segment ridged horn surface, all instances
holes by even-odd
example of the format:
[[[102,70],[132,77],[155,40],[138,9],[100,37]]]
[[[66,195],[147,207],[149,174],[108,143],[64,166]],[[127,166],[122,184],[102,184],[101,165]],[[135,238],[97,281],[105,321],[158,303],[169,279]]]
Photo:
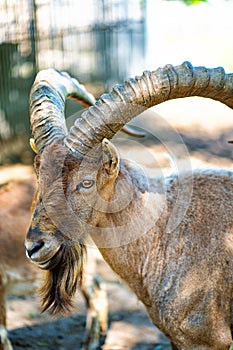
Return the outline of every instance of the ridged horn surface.
[[[95,104],[83,112],[80,118],[76,120],[69,133],[64,140],[67,147],[78,157],[82,157],[97,144],[105,138],[111,139],[123,126],[147,108],[157,105],[168,100],[192,96],[199,96],[209,98],[219,101],[233,109],[233,74],[226,74],[222,67],[213,68],[197,67],[193,67],[190,62],[185,62],[181,65],[177,66],[167,65],[152,72],[146,71],[140,76],[127,80],[124,84],[114,86],[109,94],[103,94]]]
[[[85,107],[88,107],[96,102],[94,96],[87,92],[84,86],[80,84],[77,80],[73,79],[66,73],[58,71],[54,69],[47,69],[39,72],[31,89],[30,96],[30,117],[32,133],[38,153],[41,153],[46,145],[50,144],[53,140],[64,137],[67,133],[67,131],[64,114],[65,102],[66,98],[71,98],[75,100]]]

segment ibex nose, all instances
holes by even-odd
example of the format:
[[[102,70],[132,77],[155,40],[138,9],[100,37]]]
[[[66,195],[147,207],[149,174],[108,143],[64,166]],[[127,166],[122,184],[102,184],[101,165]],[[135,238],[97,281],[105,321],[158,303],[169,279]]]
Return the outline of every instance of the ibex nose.
[[[31,242],[26,240],[25,242],[26,252],[27,256],[30,258],[31,258],[33,254],[37,252],[44,246],[44,242],[42,241]]]
[[[44,240],[40,237],[41,235],[37,227],[35,227],[32,229],[31,225],[30,228],[29,228],[25,242],[26,254],[28,258],[32,258],[32,256],[33,254],[38,252],[44,245]]]

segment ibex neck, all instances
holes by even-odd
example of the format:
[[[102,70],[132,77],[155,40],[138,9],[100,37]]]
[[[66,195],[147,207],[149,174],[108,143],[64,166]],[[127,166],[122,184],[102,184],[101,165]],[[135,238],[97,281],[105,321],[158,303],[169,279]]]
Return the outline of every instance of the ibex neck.
[[[159,189],[159,185],[153,184],[148,180],[144,174],[135,170],[135,168],[126,163],[122,163],[119,172],[119,174],[111,189],[111,196],[109,196],[109,201],[104,202],[103,210],[98,212],[98,222],[96,222],[96,229],[93,230],[94,239],[98,239],[96,243],[99,247],[115,247],[128,244],[130,242],[137,240],[140,236],[144,235],[153,227],[154,227],[164,208],[165,202],[165,196],[163,191]]]
[[[146,274],[149,270],[155,272],[159,267],[155,264],[159,260],[160,248],[161,248],[159,243],[163,234],[166,223],[166,208],[161,208],[163,200],[162,196],[153,192],[147,192],[143,193],[138,189],[135,195],[134,200],[126,210],[122,212],[122,217],[125,223],[121,225],[120,218],[120,212],[116,215],[112,214],[110,215],[112,227],[111,231],[109,231],[109,235],[112,235],[112,240],[104,241],[113,245],[98,247],[104,259],[111,267],[130,287],[136,294],[139,299],[146,305],[150,307],[152,303],[150,287],[150,276]]]

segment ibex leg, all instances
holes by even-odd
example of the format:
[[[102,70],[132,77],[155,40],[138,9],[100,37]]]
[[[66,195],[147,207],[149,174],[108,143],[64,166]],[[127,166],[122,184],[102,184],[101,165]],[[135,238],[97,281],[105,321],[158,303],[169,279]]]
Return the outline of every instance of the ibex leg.
[[[104,284],[102,280],[96,273],[96,258],[95,254],[94,249],[89,248],[87,252],[88,256],[87,261],[87,267],[86,271],[84,284],[82,290],[84,296],[86,301],[87,310],[86,325],[86,337],[83,346],[82,350],[92,350],[101,349],[101,347],[105,341],[108,323],[108,305],[106,289]]]

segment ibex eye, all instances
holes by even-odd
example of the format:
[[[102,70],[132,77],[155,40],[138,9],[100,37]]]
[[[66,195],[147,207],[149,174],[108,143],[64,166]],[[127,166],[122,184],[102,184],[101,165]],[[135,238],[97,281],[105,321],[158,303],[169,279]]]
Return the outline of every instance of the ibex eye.
[[[84,188],[90,188],[94,185],[94,181],[92,180],[91,180],[85,179],[87,180],[84,180],[81,182],[81,186]]]

